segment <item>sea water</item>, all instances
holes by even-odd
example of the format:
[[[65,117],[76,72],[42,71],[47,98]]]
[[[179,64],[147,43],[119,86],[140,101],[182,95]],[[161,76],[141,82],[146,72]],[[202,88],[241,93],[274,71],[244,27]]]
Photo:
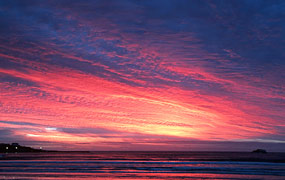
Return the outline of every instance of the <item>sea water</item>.
[[[150,179],[154,180],[163,179],[285,179],[285,153],[274,153],[262,154],[231,152],[45,152],[43,153],[19,153],[3,154],[0,157],[0,179]]]

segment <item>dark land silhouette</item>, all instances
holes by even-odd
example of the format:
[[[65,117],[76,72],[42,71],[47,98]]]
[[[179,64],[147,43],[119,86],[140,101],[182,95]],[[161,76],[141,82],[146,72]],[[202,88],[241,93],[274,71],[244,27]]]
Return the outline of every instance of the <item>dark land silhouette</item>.
[[[262,149],[257,149],[251,152],[254,153],[259,153],[266,154],[268,152],[266,150]]]
[[[24,152],[48,152],[45,150],[39,149],[35,149],[30,147],[22,146],[17,143],[8,144],[0,143],[0,153],[9,153]]]

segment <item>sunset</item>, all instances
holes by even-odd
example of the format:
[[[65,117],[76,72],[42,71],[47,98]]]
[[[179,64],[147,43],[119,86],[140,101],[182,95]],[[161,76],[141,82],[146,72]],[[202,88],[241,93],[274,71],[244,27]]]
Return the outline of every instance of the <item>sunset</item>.
[[[62,151],[212,151],[249,152],[260,148],[272,152],[285,152],[285,60],[284,1],[242,1],[215,1],[135,0],[53,0],[49,1],[17,0],[10,1],[0,0],[0,143],[17,143],[21,145],[38,149]]]

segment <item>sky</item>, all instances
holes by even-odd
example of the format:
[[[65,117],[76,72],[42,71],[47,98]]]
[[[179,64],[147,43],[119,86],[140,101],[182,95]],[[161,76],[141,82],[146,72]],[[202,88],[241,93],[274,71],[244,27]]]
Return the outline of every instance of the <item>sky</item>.
[[[277,152],[285,151],[285,0],[205,0],[201,1],[191,0],[58,0],[45,1],[37,0],[0,0],[0,143],[18,142],[22,145],[45,149],[62,150],[122,151],[126,150],[145,151],[167,150],[190,151],[249,151],[259,148]]]

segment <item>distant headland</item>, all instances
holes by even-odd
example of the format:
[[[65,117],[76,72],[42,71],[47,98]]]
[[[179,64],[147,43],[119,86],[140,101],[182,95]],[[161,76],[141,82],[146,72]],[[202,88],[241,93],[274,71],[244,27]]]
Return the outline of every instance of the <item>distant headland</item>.
[[[48,152],[45,150],[39,149],[35,149],[30,147],[22,146],[17,143],[8,144],[0,143],[0,153],[9,153],[24,152]]]
[[[268,152],[266,150],[262,149],[257,149],[251,152],[253,153],[257,153],[266,154]]]

